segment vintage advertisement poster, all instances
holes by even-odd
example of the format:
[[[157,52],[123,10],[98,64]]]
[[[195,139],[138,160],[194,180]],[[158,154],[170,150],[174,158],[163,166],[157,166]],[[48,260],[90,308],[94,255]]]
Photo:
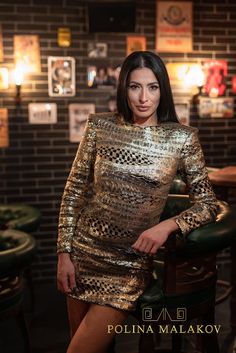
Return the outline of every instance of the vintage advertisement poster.
[[[145,51],[146,49],[146,37],[144,36],[127,36],[126,43],[127,43],[127,47],[126,54],[128,55],[135,51]]]
[[[156,50],[159,52],[192,52],[192,2],[161,1],[157,1],[156,8]]]
[[[56,97],[71,96],[75,96],[75,59],[72,57],[48,57],[48,80],[49,96]]]
[[[26,71],[30,73],[37,73],[41,72],[40,46],[39,40],[39,36],[37,35],[14,35],[14,58],[15,66],[19,65],[23,65],[24,66]]]
[[[9,137],[8,120],[8,110],[5,108],[0,108],[0,148],[4,148],[9,146]]]
[[[86,122],[89,114],[91,113],[95,113],[95,104],[85,103],[73,103],[69,105],[69,122],[70,138],[70,142],[80,142],[80,141],[82,137]]]
[[[29,123],[32,124],[55,124],[57,121],[57,105],[54,103],[31,103],[28,105],[29,117]]]
[[[205,93],[210,97],[214,98],[215,97],[221,96],[225,94],[226,86],[227,71],[228,71],[227,65],[227,61],[225,60],[208,60],[204,62],[203,67],[205,74],[206,79],[204,87],[204,93]]]

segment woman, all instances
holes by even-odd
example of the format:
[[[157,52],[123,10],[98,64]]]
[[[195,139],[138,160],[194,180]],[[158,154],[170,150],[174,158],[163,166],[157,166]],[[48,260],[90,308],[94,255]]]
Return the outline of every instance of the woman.
[[[107,325],[117,325],[122,323],[130,312],[134,311],[138,299],[150,282],[151,274],[152,257],[165,242],[171,233],[179,230],[184,238],[192,230],[215,219],[217,207],[216,199],[209,182],[202,152],[197,135],[197,129],[179,124],[175,110],[167,71],[160,57],[149,51],[139,51],[131,54],[125,59],[120,72],[117,95],[117,103],[118,113],[101,113],[90,116],[66,185],[61,205],[59,224],[58,249],[58,288],[67,295],[68,310],[72,339],[66,353],[105,353],[113,334],[107,334]],[[186,177],[190,195],[194,202],[191,208],[172,218],[159,222],[171,184],[178,170]]]

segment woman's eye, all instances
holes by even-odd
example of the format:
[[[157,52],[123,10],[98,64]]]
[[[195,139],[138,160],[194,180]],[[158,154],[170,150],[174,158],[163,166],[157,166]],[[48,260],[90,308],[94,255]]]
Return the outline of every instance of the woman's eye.
[[[159,86],[157,85],[153,85],[149,88],[151,88],[151,90],[158,90],[159,88]]]
[[[129,88],[133,90],[139,89],[138,88],[138,86],[136,85],[129,85]]]

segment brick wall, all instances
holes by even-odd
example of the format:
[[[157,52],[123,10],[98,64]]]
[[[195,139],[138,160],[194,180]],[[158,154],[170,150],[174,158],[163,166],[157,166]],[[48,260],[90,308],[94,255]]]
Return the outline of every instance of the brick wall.
[[[22,88],[22,102],[21,109],[16,110],[14,104],[15,89],[13,85],[6,92],[0,92],[0,106],[8,108],[9,116],[10,140],[10,148],[0,149],[1,192],[0,202],[8,203],[13,202],[23,202],[38,207],[42,212],[42,221],[39,231],[35,235],[38,242],[38,255],[33,267],[35,278],[51,278],[55,276],[56,263],[56,253],[55,248],[57,233],[57,223],[60,200],[68,173],[78,145],[69,142],[68,115],[68,104],[74,102],[95,103],[97,112],[107,110],[107,102],[109,95],[108,91],[91,90],[86,87],[86,67],[91,61],[87,56],[87,42],[91,40],[104,41],[108,43],[108,53],[107,64],[117,64],[123,61],[126,54],[126,33],[104,33],[88,34],[88,30],[86,1],[66,0],[26,0],[16,1],[8,0],[0,2],[0,21],[2,25],[4,50],[4,64],[13,65],[13,34],[36,34],[40,35],[42,73],[36,75],[28,76]],[[231,96],[231,77],[236,74],[235,58],[236,54],[236,4],[234,0],[223,1],[197,0],[194,3],[194,30],[193,34],[194,48],[193,53],[161,53],[162,58],[166,61],[199,61],[203,59],[228,59],[227,95]],[[236,164],[236,119],[199,119],[193,106],[191,106],[191,125],[200,128],[200,138],[204,149],[207,165],[212,166],[224,166],[228,164]],[[72,56],[76,58],[76,84],[77,92],[76,97],[68,98],[54,98],[48,96],[47,73],[47,56]],[[137,18],[136,33],[147,35],[147,50],[154,50],[155,36],[155,0],[141,0],[137,2]],[[58,123],[53,125],[32,125],[28,123],[28,106],[29,102],[57,102],[58,114]],[[57,47],[57,27],[66,26],[70,27],[72,34],[72,46],[66,49]],[[182,92],[174,92],[177,97]]]

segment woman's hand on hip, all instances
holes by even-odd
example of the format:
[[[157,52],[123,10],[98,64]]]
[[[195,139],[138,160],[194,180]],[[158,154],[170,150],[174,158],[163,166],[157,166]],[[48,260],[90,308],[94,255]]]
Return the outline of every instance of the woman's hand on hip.
[[[166,241],[171,233],[177,230],[178,230],[178,226],[174,220],[174,219],[170,218],[161,222],[157,225],[153,227],[148,229],[141,233],[136,241],[132,246],[137,251],[152,255],[154,255],[157,251]]]
[[[75,278],[75,269],[73,264],[70,258],[70,254],[68,253],[59,253],[58,255],[57,276],[57,284],[58,290],[59,290],[63,293],[70,293],[76,285]]]

